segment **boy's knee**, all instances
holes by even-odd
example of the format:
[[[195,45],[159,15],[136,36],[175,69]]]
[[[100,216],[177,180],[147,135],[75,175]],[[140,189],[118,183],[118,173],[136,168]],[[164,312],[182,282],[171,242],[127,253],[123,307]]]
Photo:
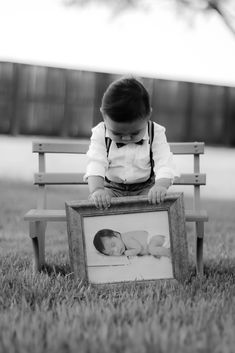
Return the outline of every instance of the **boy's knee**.
[[[152,237],[149,242],[149,246],[162,246],[165,240],[165,237],[162,235],[156,235]]]

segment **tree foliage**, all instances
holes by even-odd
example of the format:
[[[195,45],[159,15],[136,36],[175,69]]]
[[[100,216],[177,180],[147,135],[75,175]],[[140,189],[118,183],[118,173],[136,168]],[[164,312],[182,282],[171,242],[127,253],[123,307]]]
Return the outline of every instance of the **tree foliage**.
[[[214,12],[222,19],[224,23],[227,27],[233,34],[235,36],[235,0],[157,0],[114,0],[63,0],[67,6],[73,6],[77,5],[82,6],[86,6],[92,3],[100,4],[105,5],[111,9],[116,16],[122,12],[129,10],[142,9],[150,9],[158,4],[162,3],[166,3],[185,15],[185,16],[189,15],[191,19],[198,14],[206,14]]]

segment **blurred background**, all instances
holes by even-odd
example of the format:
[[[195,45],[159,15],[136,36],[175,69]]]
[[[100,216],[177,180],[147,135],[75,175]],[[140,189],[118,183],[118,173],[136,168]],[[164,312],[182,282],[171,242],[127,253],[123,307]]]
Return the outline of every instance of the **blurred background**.
[[[99,111],[102,96],[109,83],[121,76],[110,73],[93,72],[8,62],[0,62],[0,133],[14,135],[43,135],[47,136],[88,138],[91,132],[91,128],[101,120],[101,115]],[[198,140],[203,141],[207,144],[215,144],[231,146],[235,146],[235,87],[224,86],[154,78],[140,77],[151,95],[153,111],[152,119],[166,127],[169,141],[187,141]]]
[[[102,94],[110,82],[124,74],[132,74],[142,79],[151,96],[153,111],[153,120],[165,126],[169,141],[186,141],[199,140],[211,145],[235,146],[235,72],[234,68],[235,56],[234,1],[226,0],[160,0],[156,1],[144,0],[93,0],[87,1],[77,0],[65,1],[51,0],[43,1],[15,0],[5,1],[1,0],[0,29],[2,36],[0,51],[0,134],[15,135],[37,135],[61,137],[86,138],[90,136],[91,128],[101,120],[99,110]]]

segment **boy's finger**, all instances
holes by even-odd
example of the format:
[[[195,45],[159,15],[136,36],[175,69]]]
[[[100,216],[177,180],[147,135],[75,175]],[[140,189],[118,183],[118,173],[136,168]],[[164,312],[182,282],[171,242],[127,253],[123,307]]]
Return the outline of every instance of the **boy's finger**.
[[[163,202],[165,198],[166,194],[165,196],[165,193],[162,193],[161,196],[161,202]]]
[[[154,204],[154,195],[152,191],[150,189],[150,192],[148,194],[148,200],[150,204]]]
[[[96,206],[99,210],[101,208],[100,203],[100,201],[98,197],[96,200]]]
[[[151,203],[154,204],[156,204],[157,200],[157,194],[156,193],[152,193],[151,199]]]
[[[161,193],[158,193],[157,198],[157,203],[160,203],[161,201]]]
[[[101,196],[100,203],[100,207],[101,209],[105,209],[106,207],[105,199],[102,197]]]
[[[95,203],[96,208],[99,208],[99,204],[97,198],[93,198],[93,202]]]
[[[103,205],[102,200],[100,196],[98,196],[97,199],[97,208],[102,209],[103,207]]]
[[[103,197],[102,198],[102,204],[103,208],[107,209],[108,206],[107,201],[105,196]]]
[[[152,203],[152,194],[148,194],[148,201],[151,205]]]
[[[107,207],[110,207],[111,203],[111,199],[109,195],[106,195],[106,201]]]

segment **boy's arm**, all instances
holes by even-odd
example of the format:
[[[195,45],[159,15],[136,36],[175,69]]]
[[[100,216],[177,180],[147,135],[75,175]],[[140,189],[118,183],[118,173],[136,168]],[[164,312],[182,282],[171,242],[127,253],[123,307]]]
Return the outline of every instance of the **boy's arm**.
[[[105,141],[105,133],[104,124],[100,123],[92,129],[92,134],[88,151],[86,155],[87,157],[87,161],[86,172],[84,176],[84,181],[87,181],[90,176],[94,176],[94,177],[98,176],[103,178],[104,179],[105,178],[105,174],[108,167],[107,151]]]
[[[149,190],[148,197],[149,202],[153,204],[159,203],[164,200],[167,193],[168,188],[171,186],[172,182],[173,181],[169,178],[161,178],[157,180],[156,179],[154,186]]]
[[[165,131],[166,129],[162,126],[158,124],[154,123],[154,137],[152,145],[152,149],[154,162],[154,170],[155,174],[156,182],[160,180],[160,184],[162,182],[161,179],[170,179],[171,184],[175,176],[179,176],[178,170],[175,165],[173,153],[171,152],[169,144],[166,137]]]
[[[172,179],[168,178],[161,178],[157,180],[156,179],[155,185],[159,187],[161,187],[167,189],[171,186],[172,182]]]
[[[106,209],[110,206],[111,202],[111,198],[107,191],[105,190],[104,185],[104,178],[100,176],[89,176],[88,179],[88,183],[90,194],[90,199],[94,202],[96,207],[100,209]]]
[[[153,157],[154,161],[154,166],[155,178],[156,178],[154,186],[150,190],[148,196],[149,202],[154,204],[159,202],[164,201],[168,188],[172,185],[174,178],[178,173],[174,164],[173,156],[166,138],[165,132],[165,128],[155,123],[154,126],[154,138],[152,146]]]
[[[130,250],[126,250],[125,253],[126,256],[135,256],[139,254],[140,250],[136,249],[128,249]]]
[[[104,189],[104,179],[103,177],[94,175],[95,176],[90,175],[92,176],[88,176],[88,185],[90,193],[91,194],[97,190],[100,189]]]
[[[104,183],[105,173],[108,166],[107,153],[105,141],[105,136],[104,123],[100,123],[92,129],[92,134],[89,149],[87,153],[88,160],[86,172],[84,178],[85,182],[87,179],[90,193],[90,199],[94,201],[96,207],[101,209],[106,208],[110,206],[110,197],[104,187]]]
[[[138,255],[141,251],[141,244],[135,239],[131,237],[125,237],[125,245],[127,249],[125,252],[125,255],[128,256],[133,256]]]

